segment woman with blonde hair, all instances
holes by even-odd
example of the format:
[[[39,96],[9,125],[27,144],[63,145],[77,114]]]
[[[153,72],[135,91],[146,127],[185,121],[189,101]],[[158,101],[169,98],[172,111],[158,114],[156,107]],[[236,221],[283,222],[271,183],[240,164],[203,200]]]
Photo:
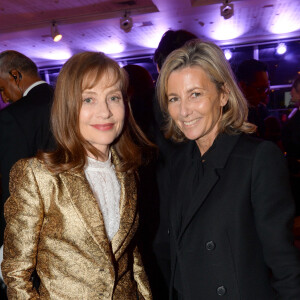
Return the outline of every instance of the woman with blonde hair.
[[[279,148],[271,142],[255,139],[247,134],[255,131],[255,126],[247,122],[247,104],[236,83],[230,67],[219,47],[212,43],[194,40],[170,54],[163,65],[158,81],[158,94],[161,108],[164,113],[166,122],[165,129],[166,136],[178,142],[184,142],[172,155],[168,169],[170,176],[169,190],[170,204],[171,280],[170,299],[190,300],[199,299],[209,300],[218,299],[222,296],[229,300],[247,299],[251,300],[284,299],[300,299],[300,265],[299,252],[293,245],[293,238],[291,228],[294,215],[294,204],[289,185],[286,164]]]
[[[21,160],[11,170],[10,191],[11,195],[5,205],[5,216],[7,224],[5,231],[3,271],[9,299],[152,299],[148,283],[137,247],[135,237],[138,224],[136,184],[136,170],[142,162],[141,150],[151,145],[134,122],[128,103],[127,94],[128,80],[125,71],[120,68],[117,63],[102,53],[90,52],[83,52],[72,57],[66,62],[58,76],[52,113],[52,125],[57,144],[56,151],[49,153],[40,153],[37,158]],[[38,289],[32,288],[31,275],[35,270],[41,282]]]

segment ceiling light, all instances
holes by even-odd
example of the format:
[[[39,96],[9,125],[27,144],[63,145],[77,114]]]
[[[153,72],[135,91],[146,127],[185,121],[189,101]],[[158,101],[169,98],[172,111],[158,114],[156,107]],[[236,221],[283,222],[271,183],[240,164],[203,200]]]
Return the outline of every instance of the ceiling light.
[[[51,28],[51,35],[54,42],[57,42],[61,40],[62,39],[62,35],[59,33],[56,22],[53,22]]]
[[[232,53],[230,49],[225,49],[224,52],[224,54],[227,60],[230,60],[232,57]]]
[[[131,16],[130,18],[128,14],[127,13],[126,11],[124,15],[120,20],[120,27],[123,31],[127,33],[130,32],[133,26],[133,22]]]
[[[286,44],[284,43],[279,43],[277,47],[276,48],[276,53],[279,55],[283,55],[287,50]]]

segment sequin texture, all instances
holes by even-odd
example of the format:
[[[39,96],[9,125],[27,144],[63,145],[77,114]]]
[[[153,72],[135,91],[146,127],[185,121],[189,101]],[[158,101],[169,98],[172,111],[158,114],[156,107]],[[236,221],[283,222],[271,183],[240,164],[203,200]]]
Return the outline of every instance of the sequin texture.
[[[5,231],[4,258],[2,265],[2,270],[5,282],[8,286],[8,299],[120,299],[128,300],[135,299],[138,292],[140,299],[152,299],[148,282],[136,244],[135,238],[138,222],[136,203],[137,198],[134,174],[116,172],[121,189],[120,194],[120,224],[119,229],[110,242],[107,236],[102,215],[97,202],[83,172],[79,173],[69,171],[56,175],[51,174],[42,162],[35,158],[22,160],[16,163],[11,172],[10,192],[11,196],[5,203],[5,216],[7,224]],[[36,269],[41,281],[39,295],[33,288],[30,280],[31,272]],[[119,163],[119,157],[112,150],[112,160],[115,166]]]

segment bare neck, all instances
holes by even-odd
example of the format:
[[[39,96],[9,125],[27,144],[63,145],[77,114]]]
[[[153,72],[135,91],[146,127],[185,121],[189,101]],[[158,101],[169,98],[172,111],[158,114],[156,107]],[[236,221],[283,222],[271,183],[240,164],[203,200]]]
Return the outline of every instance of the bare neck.
[[[29,87],[36,82],[41,80],[41,78],[37,76],[33,77],[30,77],[24,76],[24,78],[22,78],[22,82],[23,94],[25,90]]]

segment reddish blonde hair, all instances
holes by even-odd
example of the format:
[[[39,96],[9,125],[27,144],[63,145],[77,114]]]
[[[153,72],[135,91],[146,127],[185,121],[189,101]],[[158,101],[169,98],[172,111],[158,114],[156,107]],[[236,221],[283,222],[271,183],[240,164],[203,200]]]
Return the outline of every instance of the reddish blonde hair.
[[[123,130],[120,136],[113,142],[113,146],[120,158],[121,163],[116,167],[118,171],[135,171],[142,162],[142,149],[146,146],[152,146],[138,126],[136,124],[131,112],[127,96],[128,80],[126,72],[119,67],[118,63],[106,56],[105,54],[97,52],[83,52],[73,56],[65,63],[60,72],[57,80],[51,116],[51,121],[53,133],[57,144],[56,151],[45,153],[39,153],[37,157],[44,161],[50,171],[57,173],[70,170],[82,171],[85,164],[88,151],[98,158],[102,158],[103,154],[87,141],[82,136],[79,129],[79,115],[82,104],[82,91],[88,88],[95,86],[103,76],[108,76],[108,72],[114,76],[109,76],[111,86],[118,82],[123,96],[126,113]]]

